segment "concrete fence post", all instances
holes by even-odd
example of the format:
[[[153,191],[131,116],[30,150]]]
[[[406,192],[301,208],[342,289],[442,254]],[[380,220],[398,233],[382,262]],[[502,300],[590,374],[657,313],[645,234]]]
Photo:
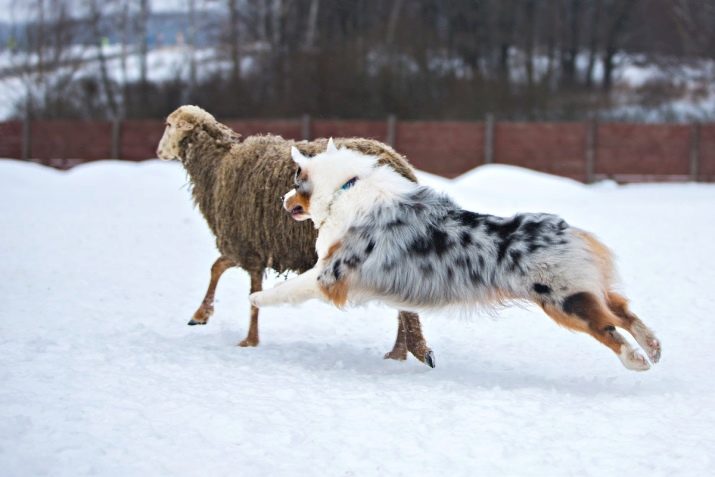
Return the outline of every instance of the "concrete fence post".
[[[311,140],[311,118],[309,114],[303,114],[301,121],[301,134],[303,140]]]
[[[697,182],[699,180],[700,162],[700,144],[701,128],[700,123],[696,123],[691,124],[690,140],[689,163],[689,172],[690,180]]]
[[[22,123],[21,140],[21,159],[25,161],[29,160],[31,156],[31,123],[30,118],[26,115],[23,119]]]
[[[118,118],[114,118],[112,121],[110,158],[113,159],[121,159],[121,131],[122,121]]]
[[[597,120],[594,118],[587,121],[586,126],[585,164],[585,174],[587,183],[593,183],[595,180],[595,167],[597,144],[597,132],[598,124]]]
[[[494,163],[494,141],[495,123],[494,114],[488,113],[485,119],[484,144],[484,164],[490,164]]]
[[[396,116],[393,114],[389,114],[387,118],[387,129],[386,140],[387,144],[394,148],[396,144]]]

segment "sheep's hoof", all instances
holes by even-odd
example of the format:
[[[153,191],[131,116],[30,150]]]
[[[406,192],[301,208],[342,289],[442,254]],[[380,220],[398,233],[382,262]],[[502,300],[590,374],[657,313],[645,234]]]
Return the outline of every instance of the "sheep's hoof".
[[[424,363],[429,366],[429,367],[434,368],[436,367],[436,363],[434,354],[432,350],[431,350],[425,355],[424,359]]]
[[[240,347],[254,347],[258,346],[260,340],[256,339],[246,338],[245,339],[239,342],[238,345]]]

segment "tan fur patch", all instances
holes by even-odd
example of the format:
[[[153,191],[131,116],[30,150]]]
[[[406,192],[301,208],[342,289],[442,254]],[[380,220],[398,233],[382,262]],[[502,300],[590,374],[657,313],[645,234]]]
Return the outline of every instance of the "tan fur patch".
[[[613,256],[611,251],[593,235],[587,232],[580,230],[578,230],[574,233],[584,241],[592,253],[598,266],[604,281],[605,288],[609,288],[615,277]]]
[[[560,309],[552,305],[542,305],[542,307],[549,316],[560,325],[570,329],[587,333],[603,344],[611,349],[616,354],[620,353],[623,342],[619,335],[613,331],[613,326],[618,325],[620,320],[596,297],[590,294],[584,294],[583,299],[574,314],[567,313]]]
[[[347,280],[343,279],[337,281],[331,285],[327,287],[321,285],[320,288],[323,293],[329,301],[339,308],[342,308],[347,303],[348,295],[348,287]]]
[[[294,208],[299,205],[303,208],[303,212],[307,214],[309,213],[310,197],[297,191],[294,195],[286,200],[286,208],[289,212]]]
[[[342,242],[338,241],[331,245],[324,259],[327,260],[331,258],[334,254],[340,247]]]

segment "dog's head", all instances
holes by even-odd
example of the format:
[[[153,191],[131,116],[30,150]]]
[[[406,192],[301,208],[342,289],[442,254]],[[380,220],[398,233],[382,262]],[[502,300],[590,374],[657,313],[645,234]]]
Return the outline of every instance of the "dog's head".
[[[214,116],[197,106],[185,105],[178,108],[167,117],[165,130],[157,148],[156,153],[158,158],[165,160],[181,159],[180,144],[182,140],[202,122],[215,122]]]
[[[302,221],[310,218],[317,222],[327,216],[331,202],[342,190],[347,190],[361,178],[367,176],[374,168],[378,159],[347,148],[337,148],[332,138],[328,142],[326,151],[311,158],[306,157],[295,147],[291,147],[291,157],[298,167],[294,177],[295,187],[284,196],[283,205],[295,220]]]

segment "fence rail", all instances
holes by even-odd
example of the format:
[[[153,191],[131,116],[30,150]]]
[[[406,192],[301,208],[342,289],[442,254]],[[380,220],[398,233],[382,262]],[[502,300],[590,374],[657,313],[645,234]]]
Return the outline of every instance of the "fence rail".
[[[260,133],[274,133],[290,139],[357,136],[372,138],[389,143],[406,156],[418,169],[448,177],[453,177],[485,163],[511,164],[588,182],[608,177],[623,182],[664,181],[715,181],[715,124],[649,124],[582,122],[547,123],[495,121],[491,116],[482,122],[436,121],[398,121],[393,115],[383,121],[365,120],[324,120],[304,116],[298,119],[274,120],[227,120],[223,122],[244,136]],[[155,150],[164,128],[163,120],[128,120],[117,122],[62,120],[0,121],[0,157],[29,160],[60,168],[69,168],[80,163],[103,159],[143,160],[155,158]]]

